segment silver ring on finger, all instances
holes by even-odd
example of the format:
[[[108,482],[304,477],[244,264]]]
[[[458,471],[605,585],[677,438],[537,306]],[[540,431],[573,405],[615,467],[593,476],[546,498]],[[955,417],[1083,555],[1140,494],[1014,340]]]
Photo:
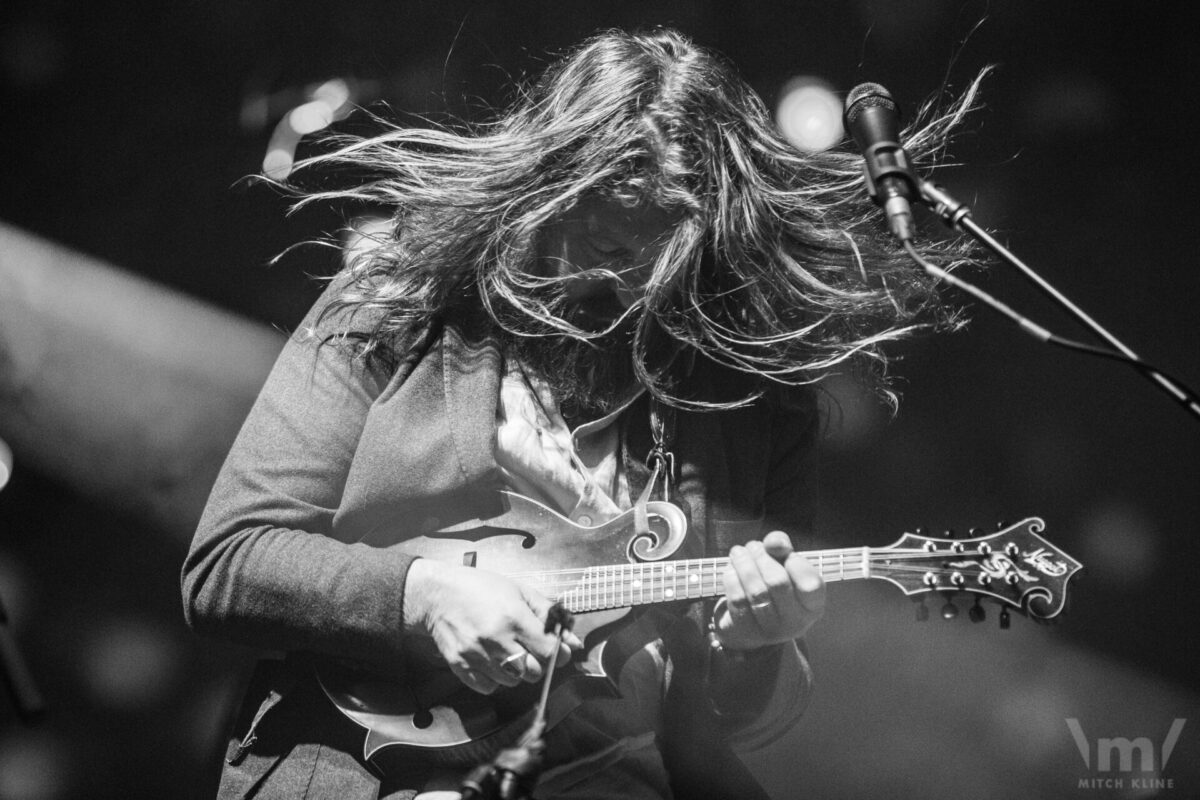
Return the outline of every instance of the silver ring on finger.
[[[521,679],[524,675],[526,670],[525,665],[525,660],[527,652],[524,651],[510,655],[500,662],[500,669],[507,674],[516,679]]]
[[[753,610],[761,610],[766,608],[772,605],[772,601],[769,599],[756,603],[751,603],[749,607]]]

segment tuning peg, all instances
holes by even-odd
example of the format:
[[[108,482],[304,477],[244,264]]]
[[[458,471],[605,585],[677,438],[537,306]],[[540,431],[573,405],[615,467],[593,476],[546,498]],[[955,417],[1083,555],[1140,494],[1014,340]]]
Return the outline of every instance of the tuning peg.
[[[925,596],[923,594],[916,598],[918,604],[916,610],[916,620],[919,622],[923,622],[928,621],[929,615],[929,610],[927,605]]]
[[[956,538],[957,534],[955,528],[949,528],[944,531],[944,538],[951,539]]]
[[[968,537],[974,538],[980,536],[983,532],[977,527],[971,527],[968,531]]]
[[[918,526],[914,531],[916,535],[924,537],[928,535],[928,529],[924,526]]]
[[[968,616],[971,621],[977,623],[984,621],[986,617],[986,611],[982,606],[980,600],[982,599],[976,594],[974,605],[969,609]]]
[[[1007,522],[1002,520],[1003,521],[998,521],[996,526],[997,530],[1002,530],[1007,526]]]
[[[941,612],[942,617],[947,620],[954,619],[958,614],[958,608],[953,602],[953,598],[948,598],[944,606],[942,607]]]
[[[1007,607],[1003,607],[999,616],[1000,629],[1009,629],[1011,624],[1009,611]]]

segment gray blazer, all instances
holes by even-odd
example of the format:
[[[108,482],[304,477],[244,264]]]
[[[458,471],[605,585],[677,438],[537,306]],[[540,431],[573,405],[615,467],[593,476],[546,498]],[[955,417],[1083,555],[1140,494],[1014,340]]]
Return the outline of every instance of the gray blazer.
[[[495,510],[502,481],[494,457],[496,406],[503,367],[502,348],[487,334],[472,334],[470,322],[453,320],[413,333],[404,344],[401,362],[390,372],[364,367],[339,347],[319,342],[337,331],[369,329],[369,321],[349,320],[345,314],[318,316],[336,284],[314,308],[282,352],[220,472],[183,569],[184,614],[196,631],[268,650],[336,655],[386,667],[400,663],[403,655],[404,580],[414,556],[403,547],[408,536]],[[690,535],[676,558],[718,555],[775,527],[788,531],[800,549],[809,537],[815,484],[813,443],[818,423],[811,394],[770,393],[750,407],[716,413],[677,412],[673,443],[677,469],[675,499],[690,517]],[[629,409],[625,460],[633,482],[647,480],[643,459],[651,443],[645,399]],[[723,724],[729,733],[760,710],[741,688]],[[694,376],[702,392],[719,393],[725,379],[717,370],[699,368]],[[397,544],[380,548],[359,542],[383,530]]]

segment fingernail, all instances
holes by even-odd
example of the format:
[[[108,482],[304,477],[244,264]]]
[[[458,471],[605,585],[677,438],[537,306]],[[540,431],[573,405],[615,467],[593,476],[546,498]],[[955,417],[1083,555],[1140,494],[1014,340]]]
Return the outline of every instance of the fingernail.
[[[802,575],[799,580],[798,583],[800,590],[804,592],[813,592],[820,588],[821,582],[817,576],[813,575]]]

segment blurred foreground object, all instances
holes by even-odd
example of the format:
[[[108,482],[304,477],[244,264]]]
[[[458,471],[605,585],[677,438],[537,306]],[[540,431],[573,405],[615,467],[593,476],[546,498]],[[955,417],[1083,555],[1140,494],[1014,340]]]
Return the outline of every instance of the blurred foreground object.
[[[82,492],[145,519],[185,540],[190,536],[219,467],[282,344],[282,337],[272,331],[86,256],[0,223],[0,432],[19,461]]]
[[[7,484],[11,476],[13,467],[13,463],[11,450],[2,438],[0,440],[0,491]]]

